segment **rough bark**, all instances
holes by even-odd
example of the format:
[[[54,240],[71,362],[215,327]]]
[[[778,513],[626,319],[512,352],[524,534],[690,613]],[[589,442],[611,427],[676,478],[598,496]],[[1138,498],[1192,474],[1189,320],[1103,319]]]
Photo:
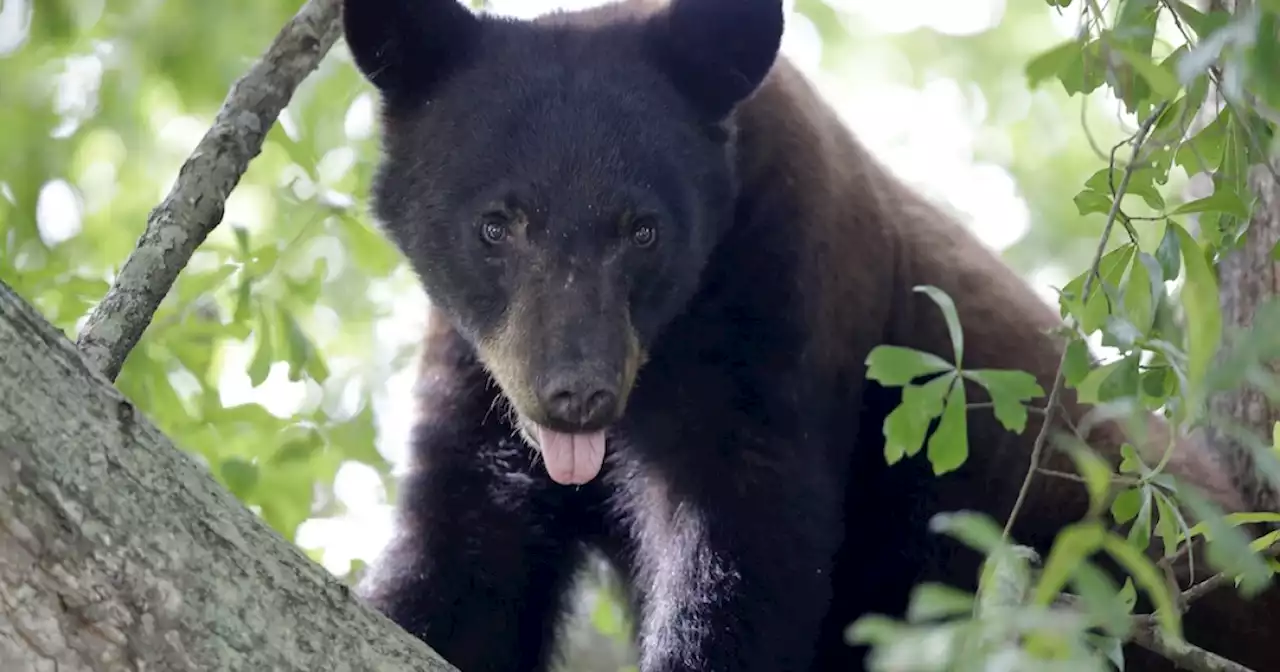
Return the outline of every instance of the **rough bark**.
[[[301,83],[315,68],[341,34],[339,0],[308,0],[262,55],[231,88],[212,125],[182,167],[168,196],[149,214],[146,229],[104,299],[94,308],[77,342],[87,359],[109,379],[114,381],[128,355],[142,335],[169,290],[197,248],[222,219],[228,195],[238,183],[251,160],[260,153],[264,138]]]
[[[348,588],[307,558],[222,489],[195,460],[178,450],[55,330],[8,287],[0,282],[0,671],[51,672],[162,670],[166,672],[242,670],[265,671],[453,671],[422,643],[355,599]]]
[[[1242,330],[1250,328],[1260,306],[1280,294],[1280,264],[1272,255],[1280,238],[1280,186],[1276,176],[1280,171],[1280,160],[1275,160],[1275,172],[1264,166],[1257,166],[1251,173],[1251,185],[1258,199],[1252,220],[1241,247],[1226,255],[1218,264],[1219,288],[1224,328]],[[1241,386],[1235,390],[1215,396],[1211,403],[1214,417],[1229,418],[1243,430],[1269,440],[1276,422],[1280,421],[1280,404],[1272,403],[1263,392],[1253,387]],[[1280,510],[1280,497],[1267,479],[1260,476],[1251,450],[1241,448],[1224,453],[1234,472],[1241,475],[1241,486],[1248,501],[1258,510]]]

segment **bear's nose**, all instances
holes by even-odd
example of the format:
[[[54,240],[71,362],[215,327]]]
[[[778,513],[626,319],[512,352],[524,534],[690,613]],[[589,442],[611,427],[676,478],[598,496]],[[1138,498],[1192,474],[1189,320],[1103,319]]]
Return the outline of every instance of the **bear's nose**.
[[[551,420],[569,425],[596,430],[610,421],[616,409],[618,396],[615,387],[592,377],[566,376],[558,376],[551,379],[541,390],[541,401]]]

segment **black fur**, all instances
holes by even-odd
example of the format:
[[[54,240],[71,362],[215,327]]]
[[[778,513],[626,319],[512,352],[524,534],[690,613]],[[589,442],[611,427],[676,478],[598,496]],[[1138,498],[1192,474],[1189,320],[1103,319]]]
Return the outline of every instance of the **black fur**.
[[[642,672],[773,672],[862,669],[861,651],[843,643],[843,628],[866,612],[902,613],[910,585],[925,578],[972,584],[977,558],[925,531],[929,514],[974,507],[1002,517],[1017,494],[1035,421],[1021,437],[1005,432],[989,414],[970,414],[971,461],[957,473],[938,480],[922,459],[886,468],[880,426],[897,397],[865,381],[865,356],[879,342],[899,343],[951,356],[947,332],[933,305],[909,290],[914,284],[939,284],[956,298],[965,325],[968,366],[1031,369],[1048,388],[1061,350],[1043,331],[1057,319],[1011,272],[952,221],[901,185],[858,146],[800,75],[776,57],[782,29],[781,0],[678,0],[668,9],[641,0],[529,22],[473,17],[452,0],[345,0],[345,26],[356,63],[383,94],[384,155],[372,190],[375,213],[418,273],[434,305],[420,382],[421,412],[413,438],[413,459],[399,505],[399,533],[362,590],[370,602],[466,672],[545,670],[567,587],[587,548],[602,550],[629,580],[638,616]],[[555,484],[518,432],[530,422],[566,424],[537,392],[548,378],[565,374],[621,380],[602,474],[579,488]],[[1077,483],[1037,487],[1019,520],[1018,539],[1044,548],[1057,528],[1081,515],[1086,500]],[[1170,466],[1212,490],[1221,478],[1194,450]],[[628,242],[636,216],[657,224],[658,242],[642,249]],[[1104,425],[1095,438],[1113,460],[1122,439]],[[483,231],[495,218],[510,237],[486,244]]]

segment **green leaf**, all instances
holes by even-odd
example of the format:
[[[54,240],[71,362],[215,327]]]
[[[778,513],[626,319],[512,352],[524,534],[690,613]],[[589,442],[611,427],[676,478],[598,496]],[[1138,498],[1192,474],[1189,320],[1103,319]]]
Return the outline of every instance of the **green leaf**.
[[[1112,500],[1111,513],[1117,523],[1122,525],[1132,520],[1138,515],[1142,500],[1140,488],[1131,488],[1122,491]]]
[[[1160,402],[1174,391],[1170,383],[1176,380],[1168,368],[1157,368],[1143,372],[1140,383],[1142,394]]]
[[[1144,252],[1139,251],[1135,256],[1128,279],[1125,285],[1124,300],[1127,319],[1144,337],[1153,324],[1155,313],[1155,298],[1163,280],[1160,276],[1161,268],[1155,258]]]
[[[241,261],[250,258],[249,233],[247,229],[240,225],[232,225],[232,229],[237,246],[241,256]]]
[[[1144,335],[1140,330],[1121,315],[1112,314],[1107,317],[1104,323],[1102,345],[1111,346],[1123,350],[1130,350]]]
[[[251,280],[247,274],[241,274],[237,291],[236,304],[233,315],[233,320],[238,323],[245,323],[249,321],[250,317],[253,313],[253,301],[250,290],[251,288]]]
[[[968,454],[967,429],[967,412],[963,382],[957,381],[952,387],[938,426],[928,441],[927,456],[933,467],[936,475],[941,475],[956,470],[966,461]]]
[[[990,554],[982,565],[977,599],[978,605],[975,615],[982,617],[997,609],[1008,609],[1024,605],[1030,590],[1032,576],[1031,563],[1038,562],[1038,556],[1034,550],[1026,546],[1012,545]]]
[[[1190,26],[1201,39],[1208,37],[1211,33],[1223,27],[1231,18],[1229,13],[1221,11],[1216,11],[1206,14],[1184,0],[1178,0],[1171,4],[1179,18]]]
[[[1138,476],[1145,477],[1148,473],[1149,469],[1131,444],[1126,442],[1121,447],[1121,462],[1119,466],[1119,472],[1123,474],[1132,474]]]
[[[964,339],[959,319],[955,305],[951,297],[942,290],[933,286],[926,285],[913,287],[914,291],[924,293],[936,303],[943,313],[950,335],[953,346],[955,363],[958,368],[963,362]]]
[[[1238,512],[1216,517],[1215,525],[1220,524],[1232,527],[1237,527],[1242,525],[1265,524],[1271,524],[1280,523],[1280,512]],[[1190,528],[1189,537],[1203,536],[1208,540],[1213,540],[1213,527],[1207,522],[1203,521]]]
[[[876,614],[867,614],[859,618],[844,630],[844,637],[847,644],[854,645],[862,645],[877,646],[895,642],[901,637],[906,627],[889,617]]]
[[[1199,390],[1208,372],[1218,348],[1222,329],[1222,319],[1218,296],[1218,286],[1212,270],[1205,259],[1201,248],[1183,228],[1171,222],[1178,238],[1187,277],[1181,292],[1182,303],[1186,314],[1188,345],[1187,379],[1193,390]]]
[[[973,610],[974,596],[966,592],[948,585],[933,583],[920,583],[912,591],[906,616],[907,622],[916,623],[947,618],[968,613]]]
[[[1141,503],[1138,514],[1135,518],[1128,535],[1127,540],[1133,547],[1146,550],[1149,546],[1151,533],[1152,501],[1152,488],[1144,484],[1139,490]]]
[[[1090,404],[1096,404],[1101,402],[1100,393],[1101,385],[1119,368],[1124,364],[1124,359],[1113,361],[1090,370],[1084,378],[1076,387],[1079,403]]]
[[[953,365],[933,354],[918,350],[893,345],[879,345],[871,351],[866,360],[868,368],[866,375],[869,379],[874,380],[885,386],[904,386],[919,377],[954,369]]]
[[[323,436],[314,428],[310,428],[302,436],[291,438],[280,445],[270,459],[271,466],[278,467],[299,463],[305,464],[323,447],[324,441]]]
[[[1250,548],[1250,538],[1236,525],[1230,524],[1219,508],[1193,489],[1185,489],[1179,492],[1179,500],[1198,521],[1197,528],[1203,526],[1209,542],[1206,547],[1206,554],[1210,564],[1219,570],[1239,577],[1239,589],[1244,596],[1253,597],[1267,587],[1271,574],[1266,562]]]
[[[1180,638],[1181,632],[1181,614],[1174,604],[1173,599],[1155,564],[1140,550],[1126,543],[1114,535],[1107,534],[1104,540],[1104,547],[1112,557],[1130,573],[1136,582],[1149,596],[1155,608],[1154,615],[1159,625],[1168,634]]]
[[[1090,499],[1090,506],[1087,516],[1092,517],[1098,515],[1105,505],[1110,488],[1113,472],[1109,464],[1104,460],[1086,444],[1067,444],[1067,452],[1072,458],[1080,475],[1084,480]]]
[[[178,298],[182,303],[186,303],[211,293],[219,287],[237,271],[238,264],[227,262],[210,271],[200,273],[186,272],[179,276],[178,289]]]
[[[936,514],[930,519],[929,527],[932,532],[946,535],[985,555],[989,555],[1007,546],[1003,540],[1003,530],[991,517],[984,513],[976,511],[955,511]]]
[[[1067,345],[1065,360],[1063,366],[1064,380],[1069,387],[1076,389],[1089,373],[1092,366],[1092,359],[1089,352],[1087,343],[1080,339],[1074,339]]]
[[[1029,88],[1034,88],[1044,81],[1054,77],[1081,58],[1082,42],[1076,38],[1061,43],[1031,58],[1024,69]]]
[[[1261,73],[1273,73],[1275,64],[1280,62],[1280,0],[1260,0],[1259,5],[1265,7],[1269,12],[1260,16],[1250,59],[1253,72],[1258,74],[1250,78],[1252,84],[1251,88],[1273,109],[1280,108],[1280,78],[1265,75]]]
[[[1221,112],[1195,135],[1184,142],[1175,154],[1175,163],[1184,169],[1190,175],[1215,170],[1221,165],[1226,141],[1229,113]]]
[[[1093,649],[1103,654],[1118,672],[1125,672],[1124,643],[1124,638],[1113,636],[1109,636],[1086,632],[1085,637]]]
[[[1150,87],[1156,98],[1167,100],[1172,100],[1181,91],[1181,86],[1176,76],[1151,60],[1150,55],[1142,55],[1124,47],[1113,47],[1115,53],[1124,59]],[[1135,0],[1130,0],[1125,4],[1131,4]]]
[[[1220,212],[1247,219],[1250,215],[1249,207],[1239,195],[1229,190],[1217,190],[1210,196],[1183,204],[1169,214],[1176,215],[1209,212]]]
[[[1094,213],[1109,214],[1113,202],[1111,198],[1105,194],[1090,190],[1085,190],[1078,193],[1073,199],[1074,202],[1080,215],[1085,215]]]
[[[1096,522],[1086,521],[1071,524],[1060,531],[1053,544],[1033,593],[1033,603],[1047,607],[1062,590],[1086,558],[1102,546],[1104,539],[1104,528]]]
[[[254,336],[255,342],[255,351],[248,370],[251,385],[256,388],[264,382],[275,359],[271,334],[271,325],[272,321],[266,311],[259,311],[259,318],[257,322],[257,329]]]
[[[220,466],[220,473],[221,479],[228,489],[239,499],[243,501],[249,498],[258,481],[259,473],[257,465],[237,457],[232,457],[223,461]]]
[[[1159,263],[1164,279],[1171,280],[1178,278],[1181,268],[1181,262],[1179,242],[1172,220],[1166,220],[1166,227],[1161,241],[1155,253],[1155,258]]]
[[[1064,63],[1057,73],[1059,79],[1068,95],[1089,94],[1105,83],[1109,68],[1102,40],[1096,39],[1083,44],[1075,56]]]
[[[290,311],[282,308],[277,311],[284,331],[286,342],[286,359],[289,364],[289,380],[296,381],[301,380],[304,371],[318,383],[323,383],[328,375],[327,367],[309,339]]]
[[[1126,189],[1126,195],[1134,195],[1142,197],[1151,208],[1159,210],[1164,208],[1164,199],[1155,185],[1164,176],[1161,171],[1151,168],[1139,168],[1130,172],[1130,179]],[[1108,213],[1113,195],[1117,192],[1125,171],[1113,169],[1109,166],[1096,171],[1085,183],[1086,192],[1095,192],[1106,200],[1106,208],[1093,210],[1097,212]],[[1080,201],[1076,200],[1077,206],[1080,207]]]
[[[1155,528],[1156,535],[1160,538],[1163,544],[1163,552],[1165,557],[1171,557],[1177,550],[1181,537],[1181,532],[1178,525],[1178,519],[1174,512],[1174,507],[1163,493],[1159,491],[1152,491],[1157,511],[1157,516]]]
[[[1119,637],[1126,637],[1133,623],[1129,611],[1114,580],[1093,561],[1086,559],[1076,568],[1074,576],[1071,582],[1085,605],[1087,614],[1100,622],[1107,632]]]
[[[1063,316],[1073,314],[1080,323],[1081,330],[1086,334],[1091,333],[1102,326],[1107,316],[1111,314],[1111,300],[1107,295],[1106,286],[1118,287],[1136,249],[1134,243],[1126,243],[1107,253],[1099,261],[1098,269],[1100,278],[1094,278],[1087,303],[1083,302],[1083,292],[1088,270],[1077,276],[1064,287],[1060,301]]]
[[[400,256],[386,238],[361,220],[353,216],[347,210],[337,210],[336,213],[340,222],[343,236],[357,266],[369,273],[381,276],[390,273],[400,262]]]
[[[1043,396],[1045,392],[1033,375],[1024,371],[1010,370],[981,369],[965,371],[963,375],[986,388],[992,400],[994,414],[1006,429],[1019,434],[1026,428],[1027,410],[1024,404],[1030,399]]]
[[[1116,367],[1112,369],[1098,387],[1097,398],[1099,402],[1106,402],[1128,397],[1137,396],[1139,383],[1140,351],[1136,351],[1124,357]]]
[[[887,463],[891,465],[908,456],[914,456],[922,447],[932,420],[942,413],[946,394],[955,376],[954,372],[933,379],[923,385],[907,385],[903,387],[900,404],[885,419],[882,430],[885,437],[885,454]]]

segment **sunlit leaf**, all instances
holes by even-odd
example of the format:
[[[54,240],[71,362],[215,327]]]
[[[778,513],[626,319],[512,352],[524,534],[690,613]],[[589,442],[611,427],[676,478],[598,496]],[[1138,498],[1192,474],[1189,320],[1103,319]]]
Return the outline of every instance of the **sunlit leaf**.
[[[1222,326],[1221,308],[1219,304],[1217,281],[1203,255],[1201,248],[1187,232],[1175,223],[1170,222],[1177,236],[1187,277],[1181,295],[1188,328],[1188,379],[1193,389],[1198,389],[1205,377],[1216,353],[1221,336]]]
[[[963,384],[957,384],[952,387],[938,425],[928,442],[927,456],[933,467],[935,474],[941,475],[953,471],[963,465],[968,455],[967,414],[965,406],[965,390]]]
[[[890,345],[880,345],[873,349],[868,356],[866,361],[868,368],[866,375],[868,379],[874,380],[886,386],[899,386],[904,385],[921,376],[954,369],[953,365],[930,353],[903,347]]]
[[[1169,590],[1160,572],[1150,558],[1145,555],[1144,550],[1129,544],[1111,534],[1106,534],[1103,543],[1104,547],[1116,562],[1123,566],[1132,576],[1137,584],[1147,593],[1155,607],[1154,615],[1158,624],[1167,633],[1176,637],[1181,635],[1181,612],[1177,609]]]
[[[906,618],[908,622],[920,622],[945,618],[973,611],[973,595],[948,585],[932,583],[921,583],[913,589],[909,603]]]
[[[932,286],[916,286],[913,290],[927,295],[941,310],[945,319],[952,342],[954,353],[954,361],[957,366],[963,363],[964,340],[959,317],[954,303],[950,296],[940,289]]]
[[[1039,580],[1034,587],[1033,598],[1037,604],[1048,606],[1063,589],[1086,558],[1101,547],[1104,539],[1104,528],[1096,522],[1081,522],[1072,524],[1060,530],[1046,559]]]
[[[1107,500],[1111,485],[1112,469],[1101,457],[1085,444],[1067,444],[1067,451],[1075,463],[1078,472],[1085,482],[1086,488],[1089,494],[1090,506],[1088,515],[1092,517],[1100,513]]]
[[[997,419],[1010,431],[1021,433],[1025,427],[1027,418],[1027,410],[1024,404],[1034,398],[1044,396],[1045,392],[1034,376],[1027,372],[1014,370],[976,369],[964,371],[963,376],[982,385],[990,394]]]

